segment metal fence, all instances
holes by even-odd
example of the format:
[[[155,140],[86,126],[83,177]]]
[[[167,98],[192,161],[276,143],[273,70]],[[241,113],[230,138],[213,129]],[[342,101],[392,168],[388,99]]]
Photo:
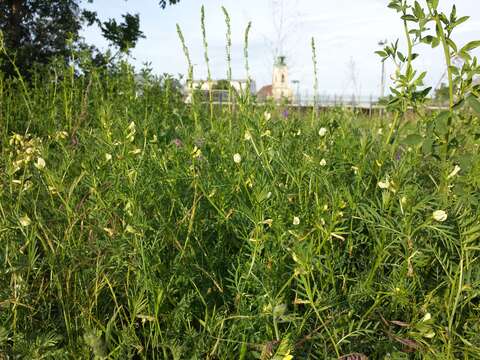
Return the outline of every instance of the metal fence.
[[[288,106],[299,107],[317,107],[321,108],[336,107],[341,107],[365,109],[384,109],[385,105],[379,103],[379,97],[374,95],[358,95],[354,94],[346,95],[345,94],[339,95],[336,94],[330,95],[323,94],[316,97],[310,96],[303,96],[295,95],[291,101],[287,102]],[[213,103],[220,106],[234,104],[238,103],[239,96],[245,96],[245,93],[240,94],[235,91],[230,92],[227,90],[213,90],[210,92],[207,90],[195,90],[195,98],[201,103],[210,103],[210,96]],[[433,110],[438,109],[442,109],[449,105],[439,101],[429,100],[427,107]],[[192,98],[192,92],[186,94],[185,101],[190,104]],[[261,105],[270,101],[257,98],[256,103]],[[253,97],[255,94],[249,94]]]

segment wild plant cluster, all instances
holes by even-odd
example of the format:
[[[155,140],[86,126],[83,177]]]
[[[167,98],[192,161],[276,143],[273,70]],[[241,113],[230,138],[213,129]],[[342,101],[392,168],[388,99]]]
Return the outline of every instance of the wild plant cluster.
[[[399,55],[398,44],[389,47],[380,55],[402,62],[387,114],[371,116],[348,109],[302,110],[273,104],[259,105],[249,96],[240,94],[237,103],[222,107],[195,101],[186,106],[177,80],[167,76],[155,78],[146,70],[140,78],[125,61],[113,69],[93,68],[78,75],[73,67],[52,67],[48,73],[35,75],[31,82],[0,78],[0,359],[479,359],[480,350],[480,179],[478,90],[468,78],[476,62],[472,56],[463,69],[451,69],[453,102],[447,111],[429,111],[416,100],[426,101],[426,95],[413,68],[413,45],[420,41],[446,43],[449,56],[471,51],[455,49],[443,28],[462,20],[437,13],[437,1],[427,1],[428,8],[395,0],[390,5],[402,14],[408,36],[414,35],[407,55]],[[422,28],[438,19],[436,39],[421,37]],[[186,57],[189,51],[178,27]],[[206,35],[203,30],[206,62],[208,58]],[[232,44],[227,30],[227,55]],[[189,79],[193,80],[193,68],[189,60]],[[410,29],[409,23],[417,24],[421,29]],[[248,45],[249,24],[244,37]],[[313,51],[316,84],[316,55]],[[229,30],[230,18],[224,9]]]

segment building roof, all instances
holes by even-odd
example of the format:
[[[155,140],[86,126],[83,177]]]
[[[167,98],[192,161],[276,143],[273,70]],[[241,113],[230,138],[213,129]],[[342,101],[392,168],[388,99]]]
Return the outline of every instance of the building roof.
[[[265,85],[267,86],[263,86],[257,93],[257,96],[261,98],[265,98],[273,96],[272,85]]]

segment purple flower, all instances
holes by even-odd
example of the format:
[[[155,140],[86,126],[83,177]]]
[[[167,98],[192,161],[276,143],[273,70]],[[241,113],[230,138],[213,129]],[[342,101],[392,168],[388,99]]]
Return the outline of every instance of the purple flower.
[[[182,147],[183,145],[182,141],[179,139],[177,138],[173,140],[172,143],[178,148]]]
[[[402,150],[398,150],[396,153],[395,157],[396,161],[399,161],[401,159],[402,155]]]
[[[283,116],[284,118],[288,118],[289,114],[288,108],[287,110],[286,108],[283,112]]]

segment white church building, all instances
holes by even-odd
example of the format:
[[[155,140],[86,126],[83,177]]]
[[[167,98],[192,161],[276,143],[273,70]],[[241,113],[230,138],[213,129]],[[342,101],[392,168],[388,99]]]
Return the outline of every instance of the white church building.
[[[290,85],[288,71],[288,67],[286,63],[286,56],[279,56],[274,63],[272,80],[272,84],[262,87],[257,94],[259,101],[264,101],[268,99],[273,99],[276,103],[284,101],[291,102],[293,101],[293,90]]]

